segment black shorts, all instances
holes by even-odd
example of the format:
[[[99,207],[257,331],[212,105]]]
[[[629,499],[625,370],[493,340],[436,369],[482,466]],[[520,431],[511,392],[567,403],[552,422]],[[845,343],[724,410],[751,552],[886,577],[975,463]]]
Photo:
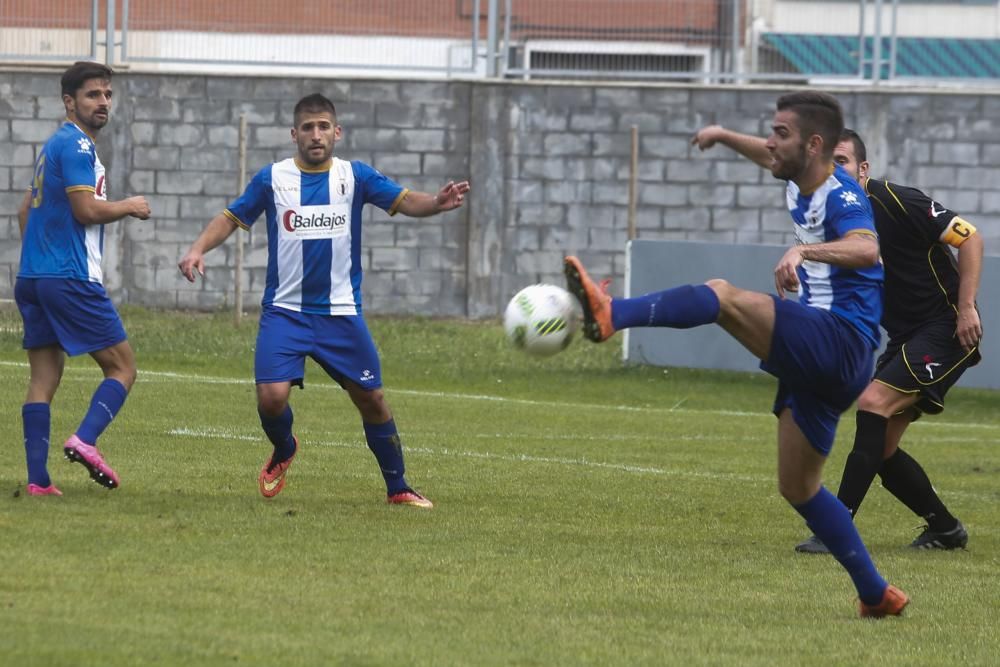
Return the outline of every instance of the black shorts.
[[[937,414],[944,410],[944,397],[966,369],[977,364],[981,359],[978,347],[971,352],[964,351],[955,334],[955,321],[939,321],[929,323],[905,339],[897,340],[890,339],[885,351],[879,358],[876,364],[874,380],[906,394],[919,394],[919,398],[914,407],[922,413]]]

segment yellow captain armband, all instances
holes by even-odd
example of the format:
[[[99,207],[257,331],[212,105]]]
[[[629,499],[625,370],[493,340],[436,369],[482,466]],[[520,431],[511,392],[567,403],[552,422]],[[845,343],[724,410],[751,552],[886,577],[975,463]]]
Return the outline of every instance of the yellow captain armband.
[[[956,248],[960,246],[977,231],[975,226],[958,216],[955,216],[940,236],[940,240],[944,243]]]

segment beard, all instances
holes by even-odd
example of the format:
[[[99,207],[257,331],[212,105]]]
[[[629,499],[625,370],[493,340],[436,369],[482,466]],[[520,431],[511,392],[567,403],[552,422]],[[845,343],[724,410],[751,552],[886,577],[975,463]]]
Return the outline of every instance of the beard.
[[[78,114],[76,118],[77,122],[92,133],[95,133],[100,130],[108,124],[111,115],[108,113],[100,117],[94,114],[84,117]]]
[[[322,154],[318,157],[315,157],[312,151],[313,147],[309,146],[310,147],[300,148],[299,153],[299,159],[304,163],[311,166],[316,166],[324,164],[331,156],[333,151],[331,146],[322,150]]]
[[[807,165],[806,149],[804,144],[800,144],[797,153],[792,156],[782,160],[772,166],[772,173],[775,178],[788,181],[793,180],[806,169]]]

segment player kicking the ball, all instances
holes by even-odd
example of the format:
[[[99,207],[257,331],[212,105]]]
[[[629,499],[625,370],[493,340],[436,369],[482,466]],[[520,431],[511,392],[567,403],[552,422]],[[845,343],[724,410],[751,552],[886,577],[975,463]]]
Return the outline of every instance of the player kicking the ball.
[[[255,354],[258,411],[264,432],[273,446],[273,452],[260,471],[258,482],[261,495],[274,498],[283,488],[300,444],[292,432],[293,417],[289,402],[292,385],[303,386],[305,357],[311,357],[346,390],[361,416],[367,443],[378,463],[387,488],[387,503],[432,508],[432,502],[411,488],[405,478],[402,446],[392,414],[383,395],[379,358],[361,311],[361,229],[363,205],[371,203],[393,215],[398,212],[417,218],[459,208],[470,188],[468,182],[450,182],[434,195],[405,189],[365,163],[333,158],[334,145],[341,135],[333,103],[320,94],[311,94],[296,103],[291,137],[297,147],[297,156],[267,166],[255,175],[241,196],[211,221],[179,263],[180,272],[190,281],[204,272],[204,254],[222,243],[238,227],[247,229],[264,213],[268,243],[267,274]]]
[[[631,299],[613,299],[590,279],[576,257],[566,257],[565,268],[570,291],[580,298],[584,311],[584,334],[594,342],[604,341],[619,329],[646,326],[685,328],[717,323],[761,361],[761,368],[780,379],[773,410],[778,419],[778,478],[780,491],[851,576],[860,600],[860,616],[874,618],[901,614],[909,599],[902,591],[888,584],[877,571],[844,505],[821,485],[821,471],[832,446],[839,417],[867,386],[879,334],[883,272],[871,206],[858,184],[833,161],[833,150],[843,129],[842,109],[834,97],[820,92],[797,92],[780,97],[767,143],[773,176],[788,181],[786,198],[798,243],[787,251],[774,270],[777,296],[742,290],[719,278],[702,285],[688,285]],[[785,290],[799,290],[799,302],[783,299]]]

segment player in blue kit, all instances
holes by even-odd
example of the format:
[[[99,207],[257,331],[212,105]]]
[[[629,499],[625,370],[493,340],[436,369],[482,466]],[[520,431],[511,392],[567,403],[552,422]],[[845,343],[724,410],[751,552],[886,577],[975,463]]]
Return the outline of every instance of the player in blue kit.
[[[899,444],[910,423],[923,415],[943,412],[945,396],[966,369],[980,362],[979,344],[983,331],[976,301],[982,267],[984,242],[972,224],[915,188],[869,177],[866,145],[854,130],[845,129],[834,151],[834,160],[861,184],[871,202],[885,270],[883,325],[889,339],[885,352],[879,357],[871,383],[858,399],[854,445],[845,465],[837,496],[854,517],[877,474],[882,479],[882,486],[928,524],[909,546],[922,549],[965,549],[969,533],[941,500],[922,466]],[[733,132],[717,125],[700,129],[691,141],[704,151],[719,142],[767,169],[771,159],[763,138]],[[812,536],[796,546],[796,551],[807,553],[830,553],[819,539]],[[949,249],[958,249],[956,258]]]
[[[99,364],[105,378],[93,395],[90,407],[77,431],[64,444],[65,457],[82,464],[96,482],[112,490],[119,485],[119,476],[104,460],[96,446],[98,438],[120,410],[137,376],[134,356],[121,321],[102,284],[101,259],[105,224],[130,216],[144,220],[151,215],[146,198],[139,196],[119,201],[107,201],[106,171],[95,150],[96,136],[109,120],[112,96],[110,68],[94,62],[77,62],[63,73],[61,87],[67,118],[38,154],[31,187],[17,213],[23,242],[14,296],[24,323],[23,347],[27,350],[30,368],[29,388],[22,413],[30,495],[62,495],[48,475],[47,461],[50,433],[50,404],[61,381],[66,355],[89,354]]]
[[[264,432],[275,449],[258,476],[259,491],[266,497],[275,497],[284,487],[287,472],[300,446],[292,431],[293,416],[289,400],[292,385],[303,386],[305,357],[310,356],[345,389],[361,415],[367,443],[382,470],[389,503],[431,508],[432,502],[411,488],[405,478],[402,446],[392,414],[383,395],[379,358],[361,311],[361,230],[363,206],[369,202],[391,214],[425,217],[460,207],[470,188],[468,182],[449,182],[436,194],[414,192],[395,183],[367,164],[333,158],[334,146],[341,136],[333,103],[318,93],[302,98],[294,108],[294,127],[290,134],[297,147],[297,156],[269,165],[256,174],[240,197],[211,221],[179,263],[180,270],[190,282],[204,272],[204,254],[222,243],[237,227],[247,229],[264,213],[268,244],[268,262],[255,357],[258,411]]]
[[[797,243],[780,260],[774,271],[777,296],[742,290],[719,278],[702,285],[688,285],[631,299],[614,299],[589,279],[578,258],[566,257],[565,266],[569,289],[579,297],[584,311],[584,335],[598,343],[623,328],[648,326],[688,328],[716,322],[761,361],[761,368],[780,379],[773,411],[778,418],[778,476],[780,492],[850,574],[860,597],[859,613],[865,618],[900,614],[909,601],[904,592],[890,585],[878,574],[844,505],[821,485],[821,471],[832,446],[839,417],[867,386],[878,341],[883,273],[871,207],[861,187],[832,158],[844,125],[841,107],[834,97],[820,92],[797,92],[780,97],[767,143],[773,176],[787,181],[786,202],[793,220]],[[786,290],[800,291],[799,302],[784,300]]]

